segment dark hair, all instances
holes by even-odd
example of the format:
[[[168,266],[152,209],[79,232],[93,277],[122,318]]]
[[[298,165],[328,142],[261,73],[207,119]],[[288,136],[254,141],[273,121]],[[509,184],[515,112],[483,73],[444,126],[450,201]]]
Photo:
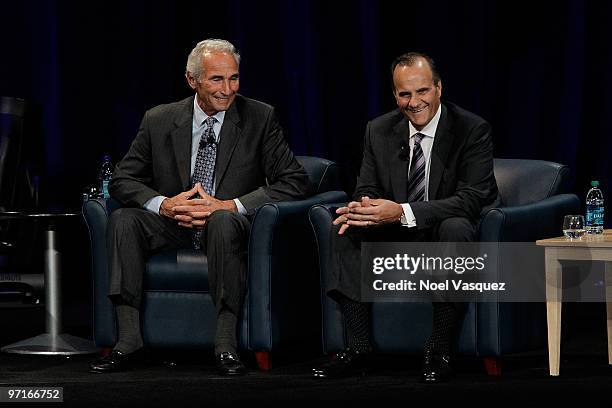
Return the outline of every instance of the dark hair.
[[[392,86],[394,89],[393,78],[393,74],[397,66],[411,66],[415,64],[419,59],[423,59],[427,61],[432,73],[432,78],[435,85],[436,85],[440,82],[441,78],[436,68],[435,62],[432,58],[425,54],[417,52],[410,52],[401,55],[395,59],[391,65],[391,76]]]

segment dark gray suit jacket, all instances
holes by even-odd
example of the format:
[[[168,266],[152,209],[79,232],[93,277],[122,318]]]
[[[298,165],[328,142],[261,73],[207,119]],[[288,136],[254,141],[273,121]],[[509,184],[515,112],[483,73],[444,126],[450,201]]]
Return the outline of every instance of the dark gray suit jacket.
[[[273,107],[237,94],[235,101],[226,112],[220,134],[215,173],[217,182],[215,196],[220,199],[239,199],[250,214],[257,208],[267,202],[302,198],[308,192],[308,177],[304,169],[297,161],[285,140]],[[193,105],[194,96],[181,101],[155,107],[145,113],[137,135],[126,155],[117,165],[109,187],[110,195],[125,205],[141,207],[150,199],[159,195],[171,197],[190,188],[190,171]]]
[[[410,203],[419,229],[433,227],[444,219],[452,217],[466,217],[474,222],[478,220],[483,207],[497,202],[498,192],[493,170],[493,154],[490,125],[482,118],[451,103],[443,103],[440,119],[432,147],[428,191],[429,201]],[[354,196],[356,200],[363,196],[388,199],[400,203],[405,203],[407,198],[408,172],[408,160],[402,152],[402,145],[408,143],[409,131],[408,121],[398,109],[370,121],[367,126],[364,144],[364,155]]]

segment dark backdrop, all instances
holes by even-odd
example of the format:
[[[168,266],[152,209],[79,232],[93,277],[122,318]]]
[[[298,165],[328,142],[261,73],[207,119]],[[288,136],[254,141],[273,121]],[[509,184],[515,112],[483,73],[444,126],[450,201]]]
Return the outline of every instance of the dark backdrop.
[[[367,121],[393,108],[388,68],[395,55],[412,50],[428,53],[437,61],[443,80],[443,97],[483,116],[493,125],[495,157],[551,160],[570,165],[573,177],[572,190],[583,199],[591,179],[599,179],[609,199],[612,103],[607,96],[612,87],[611,3],[573,0],[542,4],[537,1],[442,0],[432,1],[306,1],[95,1],[14,0],[0,5],[0,95],[22,97],[29,101],[36,112],[29,152],[33,174],[39,174],[44,202],[59,206],[79,207],[82,187],[95,181],[101,155],[108,152],[116,162],[127,150],[145,110],[156,105],[181,99],[192,94],[183,77],[187,53],[203,38],[218,37],[232,41],[242,54],[241,93],[277,106],[289,141],[297,154],[322,156],[338,161],[355,172],[360,161],[362,136]],[[87,233],[82,223],[62,233],[65,250],[66,325],[90,325],[90,281]],[[583,316],[605,316],[600,310]],[[28,327],[35,335],[41,328]],[[23,336],[15,331],[14,341]],[[91,333],[87,326],[81,333]]]
[[[437,60],[443,79],[443,97],[483,116],[493,125],[496,157],[541,159],[569,164],[575,180],[573,190],[583,198],[591,179],[600,179],[606,194],[610,171],[610,135],[612,108],[607,91],[612,89],[612,48],[609,18],[612,5],[600,2],[568,1],[544,4],[534,1],[373,1],[155,1],[86,2],[39,0],[4,3],[0,9],[1,62],[0,67],[0,95],[23,97],[38,106],[43,120],[34,155],[43,190],[51,203],[78,203],[82,186],[95,180],[99,157],[108,152],[116,161],[126,152],[146,108],[186,97],[191,93],[183,78],[186,56],[197,41],[213,36],[231,40],[242,54],[241,93],[277,106],[289,140],[296,153],[323,156],[357,169],[366,121],[395,107],[390,90],[388,66],[396,55],[411,50],[426,52]]]

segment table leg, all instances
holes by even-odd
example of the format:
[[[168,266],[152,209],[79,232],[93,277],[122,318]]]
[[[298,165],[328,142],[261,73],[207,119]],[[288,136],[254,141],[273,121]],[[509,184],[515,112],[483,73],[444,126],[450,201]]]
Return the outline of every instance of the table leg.
[[[59,273],[60,267],[60,255],[57,249],[56,236],[56,232],[51,228],[45,232],[45,247],[44,252],[45,268],[44,272],[45,284],[45,291],[46,329],[46,333],[53,335],[58,335],[62,332],[61,287],[61,277]]]
[[[87,354],[95,353],[99,351],[91,341],[64,333],[62,325],[61,300],[61,285],[60,264],[61,256],[57,246],[56,233],[52,222],[44,232],[45,240],[45,293],[46,333],[1,348],[2,352],[21,354],[62,355]]]
[[[546,248],[545,253],[546,285],[548,341],[549,367],[549,372],[551,376],[558,376],[560,363],[560,349],[562,290],[562,267],[557,257],[557,252],[555,248]]]
[[[607,320],[607,328],[608,350],[608,360],[610,365],[612,365],[612,262],[605,262],[605,290],[606,298]]]

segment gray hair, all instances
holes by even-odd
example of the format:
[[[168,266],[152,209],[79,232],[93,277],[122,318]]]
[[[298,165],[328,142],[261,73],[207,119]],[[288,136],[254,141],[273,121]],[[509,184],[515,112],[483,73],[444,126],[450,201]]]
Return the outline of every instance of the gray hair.
[[[228,53],[233,55],[238,66],[240,63],[240,56],[233,44],[228,41],[220,39],[207,39],[198,43],[189,54],[186,66],[186,72],[190,73],[197,80],[199,80],[202,73],[202,59],[205,54],[214,52],[219,53]]]

